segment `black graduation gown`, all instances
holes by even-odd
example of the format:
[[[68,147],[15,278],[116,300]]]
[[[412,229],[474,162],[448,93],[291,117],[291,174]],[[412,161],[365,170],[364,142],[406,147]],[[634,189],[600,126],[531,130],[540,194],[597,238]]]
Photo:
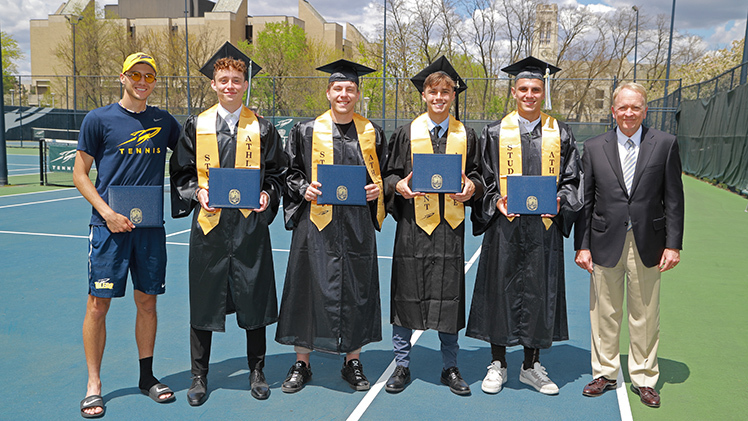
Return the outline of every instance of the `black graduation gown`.
[[[332,221],[320,232],[309,218],[310,203],[304,199],[305,192],[311,181],[311,154],[314,119],[294,125],[285,148],[289,163],[284,200],[284,209],[286,228],[293,231],[289,258],[282,298],[276,337],[277,342],[326,352],[343,353],[354,351],[369,343],[381,340],[381,315],[377,253],[375,231],[380,229],[376,216],[376,201],[372,201],[366,206],[334,206]],[[352,123],[342,136],[337,125],[332,124],[334,164],[351,165],[365,165],[355,127]],[[381,128],[376,126],[376,149],[381,168],[386,160],[387,151]],[[367,172],[367,184],[372,182]]]
[[[396,234],[393,255],[391,283],[391,324],[411,329],[432,329],[442,332],[455,334],[465,326],[464,222],[454,230],[444,218],[444,194],[439,194],[440,222],[430,236],[415,223],[414,199],[405,199],[396,192],[395,185],[412,171],[410,129],[410,123],[398,128],[392,136],[389,143],[390,154],[385,172],[385,189],[387,210],[397,222]],[[483,194],[483,186],[479,173],[480,154],[475,132],[466,126],[467,144],[467,154],[465,166],[465,173],[475,185],[474,198],[464,203],[470,207],[474,200]],[[431,139],[434,153],[446,153],[446,136],[439,139]]]
[[[197,116],[190,116],[185,123],[177,147],[170,160],[172,217],[186,217],[194,208],[189,253],[190,323],[196,329],[214,331],[225,331],[225,315],[236,312],[238,325],[245,329],[254,329],[274,323],[277,319],[277,302],[271,244],[268,227],[277,213],[282,192],[282,181],[287,166],[280,136],[271,123],[260,118],[262,189],[270,195],[269,207],[261,213],[253,212],[245,219],[238,209],[221,209],[220,223],[205,236],[197,220],[200,206],[195,197],[198,182],[195,161],[195,135]],[[217,138],[221,168],[233,168],[235,163],[236,135],[232,135],[225,121],[218,115],[217,120]]]
[[[568,236],[582,202],[579,196],[580,174],[579,156],[573,134],[566,124],[559,122],[561,142],[561,162],[557,196],[561,198],[561,210],[547,231],[539,215],[522,215],[511,222],[497,210],[496,203],[501,196],[498,183],[500,122],[495,122],[484,127],[481,139],[483,154],[483,176],[487,192],[474,208],[471,218],[475,235],[484,234],[466,335],[502,346],[522,345],[529,348],[549,348],[553,341],[568,340],[564,274],[563,236]],[[521,134],[523,175],[541,175],[541,123],[531,133]]]

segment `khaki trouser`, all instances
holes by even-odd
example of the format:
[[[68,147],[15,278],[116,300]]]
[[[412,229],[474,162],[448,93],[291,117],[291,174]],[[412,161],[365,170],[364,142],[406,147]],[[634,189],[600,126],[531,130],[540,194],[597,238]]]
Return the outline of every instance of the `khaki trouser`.
[[[659,318],[660,272],[657,266],[650,268],[644,266],[635,245],[633,232],[628,231],[622,255],[616,267],[608,268],[595,264],[590,286],[591,352],[591,361],[593,378],[604,377],[610,380],[616,380],[620,366],[620,334],[623,312],[623,300],[625,291],[627,301],[629,336],[629,345],[628,368],[632,383],[638,387],[655,387],[659,376],[657,353],[659,342]]]

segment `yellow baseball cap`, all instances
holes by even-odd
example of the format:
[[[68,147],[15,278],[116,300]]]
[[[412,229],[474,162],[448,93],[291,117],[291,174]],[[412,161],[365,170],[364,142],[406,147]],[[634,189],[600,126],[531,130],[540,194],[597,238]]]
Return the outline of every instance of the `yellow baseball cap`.
[[[152,56],[142,52],[138,52],[128,56],[124,61],[123,66],[122,73],[127,72],[130,68],[136,64],[140,63],[144,63],[150,65],[154,70],[157,74],[157,67],[155,61]]]

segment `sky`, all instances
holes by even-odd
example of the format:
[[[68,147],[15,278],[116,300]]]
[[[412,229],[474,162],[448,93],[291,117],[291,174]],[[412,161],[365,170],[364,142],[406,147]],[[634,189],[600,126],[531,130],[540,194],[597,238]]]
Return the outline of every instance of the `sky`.
[[[728,47],[732,41],[744,38],[748,4],[745,0],[708,0],[708,7],[704,7],[705,0],[623,0],[549,0],[549,3],[556,3],[560,6],[570,4],[598,5],[597,7],[630,7],[636,4],[640,10],[640,20],[646,16],[654,17],[659,14],[670,15],[673,2],[676,2],[674,27],[678,31],[701,36],[707,43],[710,49],[716,49]],[[17,41],[25,58],[17,63],[20,74],[30,74],[29,19],[46,19],[49,14],[54,13],[63,2],[62,0],[0,0],[0,30],[9,34]],[[372,34],[382,22],[381,5],[384,0],[349,0],[345,2],[346,7],[342,9],[340,0],[308,0],[328,22],[350,22],[366,35]],[[253,16],[268,15],[298,16],[298,0],[248,0],[248,13]],[[99,0],[100,5],[115,4],[118,0]]]

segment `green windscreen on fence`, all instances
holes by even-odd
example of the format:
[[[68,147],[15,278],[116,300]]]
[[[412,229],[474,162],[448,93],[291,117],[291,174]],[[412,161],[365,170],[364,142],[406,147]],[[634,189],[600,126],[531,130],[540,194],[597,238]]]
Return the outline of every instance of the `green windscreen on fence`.
[[[744,117],[748,112],[748,85],[742,85],[730,91],[718,93],[706,100],[690,100],[682,102],[677,116],[678,122],[677,135],[680,147],[683,169],[686,173],[716,181],[744,193],[748,193],[748,119]]]
[[[46,168],[44,174],[44,185],[64,186],[73,187],[73,168],[75,160],[77,141],[43,139],[42,144],[44,149],[43,154],[46,164]]]
[[[41,145],[42,149],[40,167],[45,185],[53,186],[74,187],[73,176],[73,170],[77,148],[77,141],[53,139],[42,139]],[[94,183],[97,173],[94,164],[89,173],[89,177]]]

